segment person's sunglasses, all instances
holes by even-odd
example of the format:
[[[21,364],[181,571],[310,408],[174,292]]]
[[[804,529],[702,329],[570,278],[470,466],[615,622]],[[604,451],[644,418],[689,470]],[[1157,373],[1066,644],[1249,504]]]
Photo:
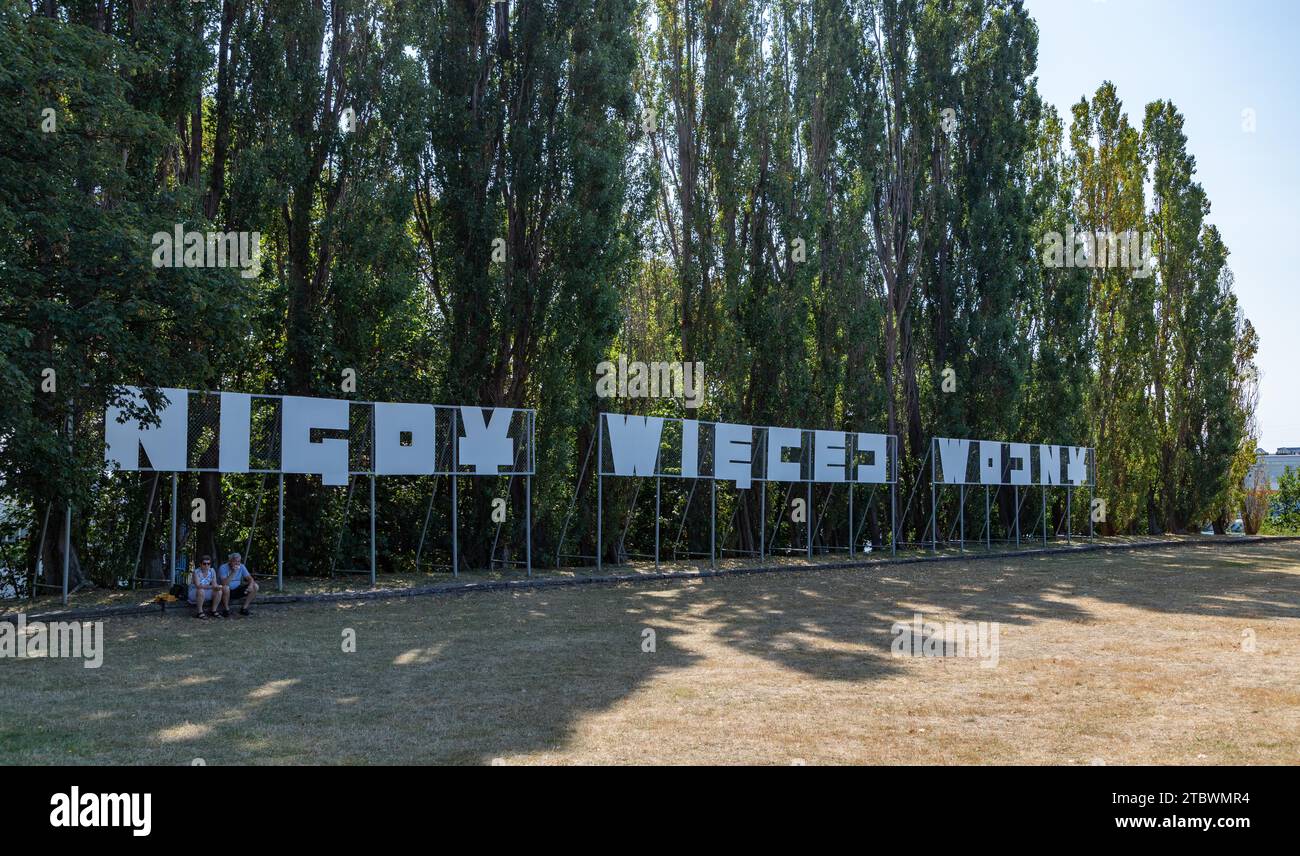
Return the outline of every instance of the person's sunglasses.
[[[211,564],[210,561],[209,561],[206,560],[201,562],[202,565],[209,565]]]

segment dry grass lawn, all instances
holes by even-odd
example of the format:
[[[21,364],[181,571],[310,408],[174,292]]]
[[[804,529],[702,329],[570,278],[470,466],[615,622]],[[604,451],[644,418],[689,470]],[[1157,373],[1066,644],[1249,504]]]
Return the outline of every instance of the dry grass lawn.
[[[108,619],[104,666],[92,671],[74,660],[0,659],[0,764],[33,763],[288,763],[737,763],[1294,764],[1300,761],[1300,542],[1222,547],[1188,547],[838,570],[813,570],[671,583],[565,588],[338,604],[267,606],[248,619],[201,623],[171,610],[164,616]],[[1000,622],[998,666],[983,669],[977,659],[893,657],[891,625],[917,612],[927,619]],[[356,653],[340,650],[348,628],[356,631]],[[655,630],[656,651],[642,652],[644,629]]]

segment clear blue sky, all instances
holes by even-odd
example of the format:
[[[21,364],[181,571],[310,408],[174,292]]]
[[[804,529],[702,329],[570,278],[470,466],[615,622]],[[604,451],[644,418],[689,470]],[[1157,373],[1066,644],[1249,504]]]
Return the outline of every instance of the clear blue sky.
[[[1140,126],[1146,103],[1161,98],[1171,100],[1186,118],[1184,132],[1212,206],[1210,221],[1219,227],[1231,252],[1230,261],[1241,306],[1260,334],[1259,445],[1271,452],[1279,445],[1300,446],[1300,277],[1296,273],[1300,247],[1300,40],[1300,1],[1283,0],[1026,0],[1026,7],[1039,26],[1039,90],[1068,122],[1070,106],[1105,80],[1113,81],[1133,125]],[[1242,110],[1255,110],[1255,133],[1242,131]]]

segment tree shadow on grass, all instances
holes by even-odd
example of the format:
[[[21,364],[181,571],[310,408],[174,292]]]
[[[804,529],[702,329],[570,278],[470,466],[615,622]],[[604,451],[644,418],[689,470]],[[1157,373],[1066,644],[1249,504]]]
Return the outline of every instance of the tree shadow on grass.
[[[10,688],[23,697],[4,706],[6,713],[66,736],[62,760],[151,763],[304,763],[509,763],[517,756],[556,761],[592,716],[625,705],[646,705],[619,718],[629,728],[690,727],[689,721],[675,722],[674,693],[699,693],[700,683],[682,680],[648,704],[639,691],[657,681],[711,662],[706,650],[720,644],[742,661],[754,657],[815,679],[859,684],[865,689],[901,670],[890,650],[892,625],[921,612],[928,620],[984,621],[1023,626],[1045,621],[1091,621],[1090,600],[1126,606],[1157,614],[1259,619],[1300,618],[1300,574],[1270,569],[1296,566],[1297,546],[1267,545],[1233,553],[1201,548],[872,567],[858,570],[814,570],[633,586],[556,588],[454,597],[263,609],[251,620],[199,623],[179,617],[108,622],[109,639],[103,669],[91,671],[69,661],[10,663]],[[9,736],[0,749],[18,760],[59,757],[59,743]],[[647,628],[654,631],[654,652],[648,652]],[[350,630],[356,652],[343,651]]]

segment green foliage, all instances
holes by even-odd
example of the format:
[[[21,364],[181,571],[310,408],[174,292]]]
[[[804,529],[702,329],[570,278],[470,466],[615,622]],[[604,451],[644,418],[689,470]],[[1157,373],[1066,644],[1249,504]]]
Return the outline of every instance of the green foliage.
[[[1257,337],[1237,306],[1227,257],[1174,105],[1157,100],[1132,125],[1113,84],[1075,105],[1069,127],[1035,91],[1038,28],[1016,0],[945,4],[918,0],[524,0],[438,4],[351,0],[134,4],[53,3],[53,18],[9,1],[0,7],[0,377],[12,390],[0,412],[1,490],[29,523],[69,499],[80,509],[75,536],[91,574],[109,583],[132,563],[135,543],[159,553],[166,491],[155,497],[154,525],[141,531],[150,480],[102,477],[100,411],[118,385],[145,381],[188,387],[338,396],[342,370],[356,370],[357,398],[537,407],[534,557],[547,561],[564,526],[582,554],[593,550],[591,478],[579,478],[599,410],[621,409],[766,424],[890,431],[903,438],[900,501],[929,477],[921,463],[931,436],[1001,437],[1096,446],[1108,531],[1180,530],[1231,518],[1251,458]],[[344,516],[344,493],[291,477],[286,525],[291,572],[323,572],[339,553],[366,549],[366,535]],[[255,564],[271,561],[272,519],[264,510],[251,534],[258,479],[184,476],[181,497],[208,499],[212,521],[181,533],[189,548],[218,552],[253,535]],[[672,401],[601,401],[593,394],[596,363],[616,356],[705,362],[706,405],[696,413]],[[148,237],[179,224],[188,229],[261,232],[264,261],[255,279],[224,269],[152,267]],[[1124,268],[1049,267],[1041,263],[1045,233],[1149,231],[1160,265],[1149,278]],[[386,481],[379,488],[381,559],[389,568],[409,567],[429,501],[428,484]],[[485,563],[492,546],[487,501],[508,488],[516,537],[524,490],[477,481],[461,492],[462,545],[470,562]],[[758,511],[754,496],[720,498],[728,536],[752,549]],[[665,518],[691,519],[689,485],[665,487]],[[848,535],[847,510],[831,502],[824,527],[841,544]],[[606,486],[607,510],[633,508],[635,486]],[[877,496],[861,531],[878,540],[889,510]],[[917,538],[925,518],[912,505],[902,537]],[[41,393],[41,369],[57,371],[58,394]],[[699,549],[700,528],[686,525],[683,548]],[[57,133],[40,129],[44,108],[56,111]],[[434,552],[445,552],[446,532],[435,523]],[[943,370],[952,369],[957,391],[942,391]],[[1000,496],[1002,526],[1017,511]]]

